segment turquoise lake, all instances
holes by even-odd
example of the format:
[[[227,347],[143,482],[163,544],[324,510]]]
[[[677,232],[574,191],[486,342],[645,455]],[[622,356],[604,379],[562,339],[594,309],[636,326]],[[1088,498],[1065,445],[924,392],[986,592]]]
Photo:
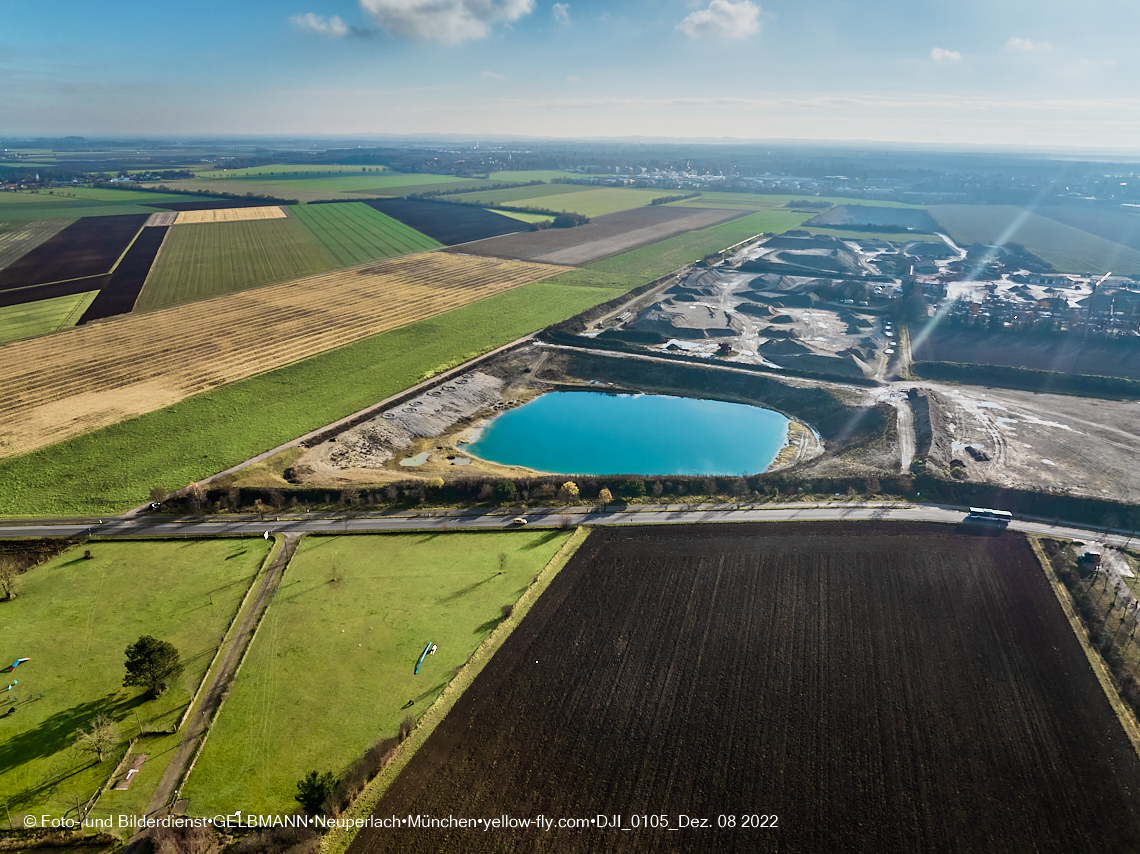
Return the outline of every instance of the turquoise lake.
[[[726,475],[755,474],[767,469],[786,442],[789,420],[778,412],[748,405],[659,395],[582,392],[551,392],[494,418],[465,450],[485,460],[558,474]]]

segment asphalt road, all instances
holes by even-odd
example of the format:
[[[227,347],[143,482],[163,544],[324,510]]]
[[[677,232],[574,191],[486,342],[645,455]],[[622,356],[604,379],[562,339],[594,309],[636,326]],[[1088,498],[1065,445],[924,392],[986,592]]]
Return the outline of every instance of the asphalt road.
[[[432,531],[510,528],[518,510],[501,511],[426,511],[422,513],[356,514],[288,514],[277,517],[223,516],[187,517],[140,516],[82,520],[0,521],[0,538],[85,535],[98,537],[256,535],[265,533],[331,533],[401,531]],[[836,502],[821,504],[738,506],[720,505],[699,507],[668,505],[602,511],[588,507],[536,509],[525,512],[529,527],[569,524],[604,525],[634,525],[788,521],[842,521],[875,520],[915,521],[958,524],[965,518],[964,508],[904,503],[859,504]],[[1009,525],[1011,529],[1048,536],[1126,546],[1135,538],[1132,532],[1082,528],[1067,523],[1044,520],[1016,519]]]

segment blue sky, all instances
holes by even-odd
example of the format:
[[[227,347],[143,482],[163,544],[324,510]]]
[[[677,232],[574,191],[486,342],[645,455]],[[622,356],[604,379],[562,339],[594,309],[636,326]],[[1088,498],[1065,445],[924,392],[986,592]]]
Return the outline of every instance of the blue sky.
[[[201,0],[194,4],[108,0],[0,0],[0,134],[289,134],[442,133],[553,136],[843,140],[1060,147],[1136,152],[1140,147],[1140,61],[1129,43],[1140,28],[1140,5],[1131,0],[957,0],[952,3],[921,0],[672,0],[621,2],[514,0]]]

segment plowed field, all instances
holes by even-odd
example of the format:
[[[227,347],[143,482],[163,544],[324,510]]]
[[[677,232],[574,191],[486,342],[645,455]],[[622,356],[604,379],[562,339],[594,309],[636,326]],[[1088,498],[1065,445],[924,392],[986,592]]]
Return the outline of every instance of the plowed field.
[[[661,205],[638,208],[595,218],[589,224],[568,229],[552,228],[536,232],[528,232],[491,238],[457,248],[457,252],[572,265],[581,265],[689,231],[703,228],[741,216],[741,212],[730,210],[680,208]]]
[[[1014,532],[978,538],[936,525],[789,523],[595,531],[394,783],[373,813],[379,817],[592,819],[619,816],[621,829],[363,829],[350,854],[381,852],[892,852],[1132,852],[1140,850],[1140,763],[1026,542]],[[775,827],[744,827],[748,816],[776,818]],[[666,816],[669,829],[646,829],[650,816]],[[708,828],[682,827],[679,817],[710,821]]]
[[[0,381],[0,458],[12,456],[161,407],[206,390],[291,363],[307,357],[564,271],[560,267],[449,255],[433,252],[392,259],[347,271],[331,273],[68,330],[43,341],[18,342],[0,349],[0,362],[6,366]]]

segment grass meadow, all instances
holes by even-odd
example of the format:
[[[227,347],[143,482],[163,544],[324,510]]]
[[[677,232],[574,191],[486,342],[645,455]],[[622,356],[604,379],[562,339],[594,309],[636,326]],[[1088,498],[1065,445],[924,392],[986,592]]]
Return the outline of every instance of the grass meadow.
[[[214,540],[87,542],[93,559],[84,559],[82,548],[72,549],[23,575],[16,600],[0,603],[0,648],[9,662],[23,656],[32,659],[5,676],[20,682],[0,703],[10,708],[10,698],[18,696],[17,712],[0,720],[0,797],[15,818],[24,813],[64,816],[95,793],[118,764],[129,739],[139,734],[139,725],[171,729],[186,709],[268,551],[269,544],[259,538]],[[142,688],[122,688],[125,647],[147,634],[169,641],[179,649],[185,665],[183,674],[161,697],[148,701]],[[120,801],[150,801],[145,789],[156,785],[173,754],[178,737],[145,737],[135,750],[150,757],[131,790],[118,796]],[[74,734],[100,712],[117,721],[124,743],[101,763],[74,749]]]
[[[1018,207],[1005,205],[942,205],[929,208],[930,212],[959,245],[1018,243],[1062,272],[1102,274],[1110,271],[1124,275],[1140,274],[1140,251]]]
[[[302,174],[285,176],[264,174],[241,178],[213,178],[199,177],[181,182],[179,188],[243,194],[247,192],[303,202],[322,200],[357,200],[363,197],[394,195],[401,196],[411,193],[432,191],[438,189],[461,189],[469,186],[473,189],[492,182],[423,173],[410,174],[389,172],[361,174],[357,172],[340,176],[314,177]]]
[[[99,291],[88,292],[0,308],[0,345],[18,340],[40,336],[74,325],[94,299]]]
[[[662,192],[658,190],[611,188],[575,188],[578,192],[561,192],[566,185],[552,185],[551,189],[557,191],[543,196],[529,197],[519,202],[520,206],[578,213],[588,217],[600,216],[647,205],[654,199],[661,196]]]
[[[242,178],[267,176],[272,177],[314,177],[351,174],[367,174],[372,175],[390,171],[385,166],[370,166],[366,167],[351,165],[327,164],[272,164],[238,169],[204,169],[197,171],[197,177],[208,179]]]
[[[292,206],[290,214],[305,226],[339,266],[352,266],[389,257],[437,248],[443,244],[360,202],[352,203]]]
[[[75,187],[33,192],[0,192],[0,221],[19,221],[52,218],[102,216],[126,214],[155,213],[160,209],[146,206],[170,202],[205,201],[210,197],[188,197],[184,195],[155,192],[141,192],[123,189]]]
[[[195,396],[168,407],[111,425],[0,463],[0,515],[17,516],[117,513],[143,502],[153,485],[174,489],[224,469],[407,388],[442,366],[492,349],[621,294],[626,288],[611,285],[570,287],[546,281],[526,285],[424,320]]]
[[[513,604],[569,537],[570,531],[524,531],[305,537],[293,559],[183,793],[191,814],[210,815],[238,808],[252,813],[291,812],[296,782],[311,770],[340,772],[376,739],[395,736],[404,715],[421,716],[502,618],[502,606]],[[427,642],[435,642],[438,652],[426,658],[418,676],[412,672]]]
[[[527,213],[488,208],[491,212],[505,216],[523,222],[531,223],[544,222],[551,222],[553,218],[548,215]]]
[[[339,265],[302,223],[294,218],[179,225],[171,227],[136,304],[136,310],[149,310],[327,271]]]
[[[531,200],[540,197],[551,197],[582,192],[583,187],[567,184],[525,186],[494,190],[476,191],[445,197],[447,201],[475,202],[482,204],[510,204],[522,207],[531,206]]]

